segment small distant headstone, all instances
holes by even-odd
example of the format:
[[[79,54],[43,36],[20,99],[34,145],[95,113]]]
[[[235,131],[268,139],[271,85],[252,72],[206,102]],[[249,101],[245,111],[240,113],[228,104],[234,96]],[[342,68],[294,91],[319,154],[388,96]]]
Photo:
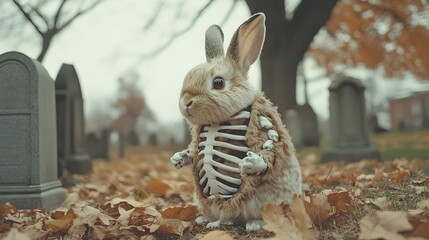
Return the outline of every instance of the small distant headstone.
[[[118,133],[119,137],[118,142],[119,146],[117,147],[119,148],[118,151],[118,155],[120,158],[124,158],[125,156],[126,149],[127,143],[126,141],[127,139],[126,135],[123,133]]]
[[[148,143],[151,145],[158,145],[158,138],[157,133],[150,133],[149,136]]]
[[[319,146],[319,140],[320,140],[318,124],[317,116],[312,107],[307,103],[306,103],[302,105],[299,105],[295,108],[297,111],[301,125],[302,137],[302,145],[305,146],[310,147]]]
[[[0,203],[10,202],[18,208],[41,208],[50,210],[59,206],[65,200],[65,190],[61,187],[61,183],[58,179],[57,166],[57,157],[54,82],[45,69],[40,63],[19,52],[8,52],[0,56]]]
[[[380,159],[380,154],[378,150],[369,143],[369,132],[367,122],[365,106],[365,97],[364,95],[365,87],[360,80],[348,77],[344,77],[333,81],[329,88],[330,92],[329,104],[330,116],[330,145],[323,153],[321,159],[324,162],[333,160],[338,161],[358,161],[364,159]]]
[[[65,168],[66,169],[59,169],[62,174],[66,171],[77,174],[84,174],[92,171],[92,162],[90,157],[84,148],[85,135],[84,134],[84,113],[82,92],[77,74],[73,65],[63,64],[58,74],[55,82],[56,96],[57,124],[58,159]]]
[[[185,121],[187,120],[183,120],[184,133],[184,137],[183,148],[185,149],[189,147],[187,146],[191,143],[192,139],[190,128],[189,124]]]
[[[95,133],[90,133],[86,135],[85,148],[88,152],[92,159],[100,158],[102,159],[109,160],[109,156],[110,134],[110,130],[106,129],[102,129],[101,136],[99,136]]]
[[[302,132],[302,127],[299,114],[298,114],[297,110],[293,109],[289,109],[291,110],[287,110],[284,116],[286,127],[287,128],[290,135],[293,143],[295,147],[299,148],[303,145]]]
[[[136,130],[134,129],[130,131],[128,135],[128,139],[127,143],[128,142],[130,146],[138,146],[140,145],[140,141]]]

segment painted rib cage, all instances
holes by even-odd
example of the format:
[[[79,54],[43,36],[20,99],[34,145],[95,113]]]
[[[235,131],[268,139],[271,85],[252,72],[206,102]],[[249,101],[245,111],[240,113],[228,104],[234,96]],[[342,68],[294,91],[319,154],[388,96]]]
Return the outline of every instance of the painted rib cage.
[[[200,159],[198,167],[199,171],[199,184],[202,191],[208,199],[218,196],[224,199],[228,199],[238,192],[242,182],[239,165],[241,161],[246,155],[248,148],[246,141],[246,134],[250,116],[250,108],[240,112],[232,118],[229,122],[224,122],[219,125],[203,126],[200,131],[199,155]]]

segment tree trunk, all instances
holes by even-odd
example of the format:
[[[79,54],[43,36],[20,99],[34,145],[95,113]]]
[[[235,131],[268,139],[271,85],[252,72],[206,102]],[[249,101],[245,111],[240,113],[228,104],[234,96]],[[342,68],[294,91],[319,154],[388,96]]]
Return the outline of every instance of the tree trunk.
[[[264,12],[267,18],[266,21],[267,32],[264,47],[261,56],[262,90],[271,101],[278,106],[280,114],[284,114],[286,110],[296,107],[296,84],[297,68],[309,46],[312,40],[322,26],[326,23],[337,0],[326,0],[322,1],[306,0],[302,0],[296,9],[293,18],[288,21],[285,17],[285,0],[272,0],[268,1],[254,0],[246,0],[252,14],[259,12]]]
[[[43,36],[42,48],[40,53],[37,58],[37,59],[39,62],[43,62],[43,60],[46,54],[48,49],[49,49],[51,41],[52,38]]]

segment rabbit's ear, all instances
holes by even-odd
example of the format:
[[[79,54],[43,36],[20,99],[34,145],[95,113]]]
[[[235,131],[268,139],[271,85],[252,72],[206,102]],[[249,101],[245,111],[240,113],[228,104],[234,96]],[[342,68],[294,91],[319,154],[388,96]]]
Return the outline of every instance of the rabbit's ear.
[[[251,17],[238,28],[233,37],[229,46],[227,53],[229,57],[235,61],[242,71],[243,73],[247,73],[250,67],[256,60],[259,56],[261,52],[263,45],[265,37],[265,15],[262,13],[257,13]]]
[[[205,49],[207,62],[208,62],[212,59],[220,56],[224,56],[223,42],[224,38],[223,33],[221,29],[218,25],[212,25],[206,30],[205,37]]]

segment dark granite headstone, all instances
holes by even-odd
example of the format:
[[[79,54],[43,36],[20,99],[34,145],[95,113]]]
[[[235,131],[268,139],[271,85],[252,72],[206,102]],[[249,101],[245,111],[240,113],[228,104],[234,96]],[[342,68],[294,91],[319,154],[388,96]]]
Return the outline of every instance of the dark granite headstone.
[[[294,109],[289,109],[291,110],[287,110],[284,116],[286,127],[287,128],[292,141],[295,147],[300,148],[298,147],[302,147],[303,144],[302,139],[302,127],[300,119],[298,112]]]
[[[56,96],[57,122],[58,162],[66,168],[60,169],[60,175],[64,175],[66,171],[77,174],[84,174],[92,171],[92,162],[90,157],[84,148],[85,135],[84,134],[84,115],[83,100],[79,80],[77,74],[73,65],[63,64],[58,74],[55,82]]]
[[[184,141],[183,148],[186,149],[187,149],[189,144],[191,143],[192,139],[190,128],[189,124],[185,121],[187,120],[183,120],[184,128]]]
[[[109,160],[109,156],[110,136],[110,130],[106,129],[105,129],[101,131],[101,136],[97,136],[97,134],[95,133],[90,133],[86,135],[85,149],[87,150],[92,159],[100,158],[102,159]]]
[[[40,63],[19,52],[8,52],[0,56],[0,203],[9,202],[19,208],[41,208],[50,210],[59,206],[65,200],[65,190],[61,187],[61,183],[58,179],[57,166],[57,157],[54,82],[45,69]]]
[[[312,107],[307,103],[300,105],[295,108],[298,114],[301,127],[302,143],[303,146],[308,146],[306,147],[315,146],[319,146],[319,138],[320,140],[319,132],[317,116]]]
[[[330,92],[329,104],[330,116],[330,145],[323,153],[321,159],[323,162],[335,160],[336,161],[358,161],[364,159],[380,159],[380,154],[378,150],[369,143],[369,132],[367,124],[365,105],[365,97],[364,95],[365,87],[360,80],[348,77],[344,77],[333,81],[329,88]]]

